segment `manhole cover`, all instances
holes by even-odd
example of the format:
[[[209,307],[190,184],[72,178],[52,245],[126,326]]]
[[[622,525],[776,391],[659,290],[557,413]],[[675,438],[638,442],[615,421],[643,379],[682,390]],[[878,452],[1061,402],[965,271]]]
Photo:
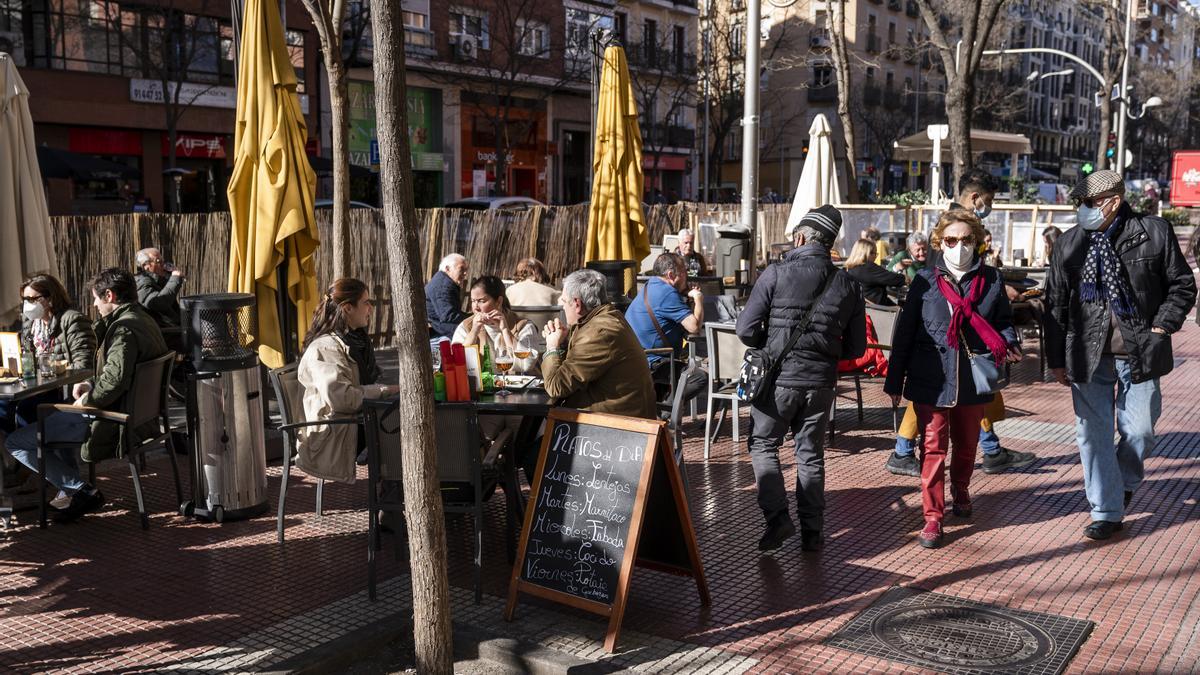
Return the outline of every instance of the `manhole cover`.
[[[951,596],[908,588],[897,587],[890,590],[828,640],[826,644],[864,654],[950,673],[1013,673],[1046,674],[1061,672],[1095,625],[1089,621],[987,605]]]

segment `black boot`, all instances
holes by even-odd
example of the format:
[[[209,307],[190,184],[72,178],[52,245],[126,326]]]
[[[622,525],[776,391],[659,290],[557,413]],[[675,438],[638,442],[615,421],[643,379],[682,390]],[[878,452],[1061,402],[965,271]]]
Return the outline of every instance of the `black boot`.
[[[796,531],[795,525],[788,514],[784,512],[776,516],[769,521],[765,532],[758,544],[759,551],[769,551],[778,549],[785,540],[795,535]]]

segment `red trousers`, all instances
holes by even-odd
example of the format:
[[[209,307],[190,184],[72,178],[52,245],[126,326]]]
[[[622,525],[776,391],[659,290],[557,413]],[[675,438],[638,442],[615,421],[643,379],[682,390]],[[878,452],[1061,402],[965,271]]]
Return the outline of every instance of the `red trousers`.
[[[919,424],[925,429],[921,476],[922,500],[925,520],[941,522],[944,516],[945,506],[944,482],[946,457],[949,448],[953,447],[950,474],[952,487],[966,492],[969,486],[974,467],[980,424],[984,414],[985,405],[961,405],[950,408],[937,408],[931,405],[915,404]]]

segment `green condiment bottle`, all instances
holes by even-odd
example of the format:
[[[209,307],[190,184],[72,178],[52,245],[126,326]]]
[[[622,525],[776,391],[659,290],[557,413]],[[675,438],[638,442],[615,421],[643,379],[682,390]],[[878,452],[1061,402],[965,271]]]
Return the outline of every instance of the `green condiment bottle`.
[[[433,378],[434,392],[434,397],[435,401],[446,401],[447,397],[446,390],[446,383],[445,374],[440,370],[434,372]]]

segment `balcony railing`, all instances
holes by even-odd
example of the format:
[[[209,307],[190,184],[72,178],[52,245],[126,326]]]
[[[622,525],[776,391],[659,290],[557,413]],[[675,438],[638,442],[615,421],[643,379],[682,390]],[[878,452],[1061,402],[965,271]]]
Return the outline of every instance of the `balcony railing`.
[[[650,43],[633,43],[628,45],[627,56],[630,67],[635,69],[656,70],[690,77],[695,75],[697,66],[695,54],[690,52],[679,52],[673,49],[666,49]]]
[[[405,46],[406,52],[416,54],[428,55],[432,56],[436,55],[435,34],[431,31],[418,28],[404,27]]]
[[[898,60],[901,54],[901,50],[899,44],[893,41],[888,43],[888,47],[884,51],[884,55],[891,60]]]
[[[695,147],[696,130],[687,127],[675,125],[651,124],[649,120],[640,120],[640,126],[643,137],[644,146],[659,147],[683,148],[690,149]]]
[[[810,86],[808,89],[808,102],[831,102],[837,100],[837,89],[836,85],[831,84],[824,86],[816,87]]]

